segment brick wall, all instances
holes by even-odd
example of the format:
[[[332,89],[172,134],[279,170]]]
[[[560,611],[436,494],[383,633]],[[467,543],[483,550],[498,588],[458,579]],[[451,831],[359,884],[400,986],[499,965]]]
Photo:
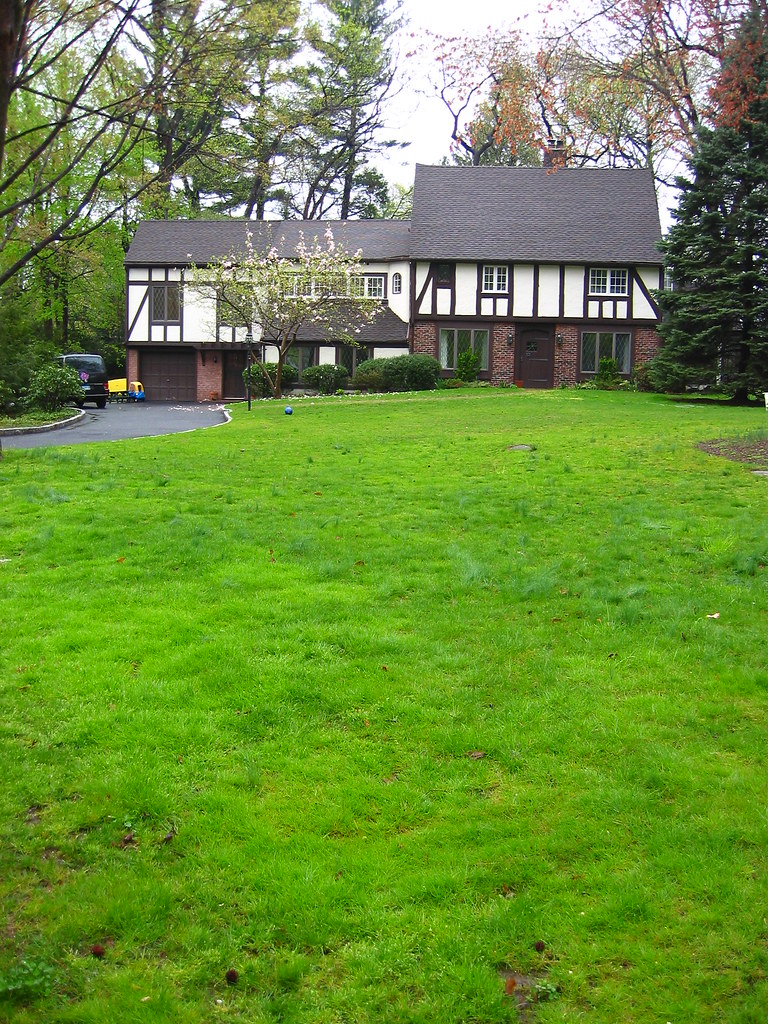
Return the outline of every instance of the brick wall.
[[[413,328],[413,334],[412,351],[415,353],[431,355],[439,359],[437,342],[438,338],[438,329],[436,324],[430,323],[416,323]]]
[[[642,328],[634,330],[634,366],[648,361],[656,355],[661,345],[661,338],[656,330]]]
[[[197,401],[202,402],[220,400],[222,391],[222,353],[205,352],[201,350],[197,352]]]
[[[136,349],[127,349],[126,366],[126,376],[128,384],[134,380],[139,380],[138,365],[139,361],[138,352]]]
[[[554,368],[553,384],[556,388],[562,384],[573,385],[577,380],[577,365],[579,346],[580,327],[576,325],[564,325],[556,324],[555,329]],[[558,344],[557,339],[559,335],[562,339],[562,344]]]
[[[491,382],[496,385],[504,383],[509,384],[514,382],[515,355],[516,351],[514,340],[515,333],[514,324],[507,323],[493,325],[491,343]],[[511,337],[512,344],[508,343]]]

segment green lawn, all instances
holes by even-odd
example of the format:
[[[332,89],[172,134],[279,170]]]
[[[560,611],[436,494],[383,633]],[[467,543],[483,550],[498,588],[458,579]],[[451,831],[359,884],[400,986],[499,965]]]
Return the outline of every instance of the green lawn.
[[[487,391],[296,401],[291,418],[273,401],[237,409],[227,427],[174,437],[3,453],[0,463],[0,851],[0,1020],[19,1022],[293,1022],[307,1024],[555,1022],[695,1024],[765,1022],[768,1003],[768,479],[697,449],[695,441],[745,435],[765,426],[766,410],[679,403],[638,393]]]

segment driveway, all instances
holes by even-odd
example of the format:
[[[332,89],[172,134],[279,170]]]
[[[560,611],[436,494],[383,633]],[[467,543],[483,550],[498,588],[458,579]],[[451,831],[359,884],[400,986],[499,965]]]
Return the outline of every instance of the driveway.
[[[4,449],[58,446],[180,433],[228,423],[229,417],[223,405],[210,403],[200,404],[148,402],[136,403],[111,403],[103,410],[87,407],[84,416],[75,424],[43,432],[1,436],[0,440]]]

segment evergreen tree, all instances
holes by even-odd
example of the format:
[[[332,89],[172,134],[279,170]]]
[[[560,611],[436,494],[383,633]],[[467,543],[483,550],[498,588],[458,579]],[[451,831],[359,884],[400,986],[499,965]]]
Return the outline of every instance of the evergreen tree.
[[[656,384],[665,390],[679,391],[692,383],[721,384],[737,401],[745,401],[750,392],[768,390],[768,26],[765,0],[753,0],[735,34],[713,96],[716,106],[715,127],[701,127],[690,163],[692,178],[678,180],[682,193],[675,223],[662,247],[674,287],[658,296],[665,317],[660,330],[665,343],[652,369]]]

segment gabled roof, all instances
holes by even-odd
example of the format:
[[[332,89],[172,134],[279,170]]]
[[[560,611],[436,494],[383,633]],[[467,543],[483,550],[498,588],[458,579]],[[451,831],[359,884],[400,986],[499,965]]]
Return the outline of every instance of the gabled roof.
[[[247,230],[251,231],[254,248],[265,252],[273,246],[288,256],[294,252],[302,233],[306,244],[312,244],[316,237],[324,247],[324,234],[330,224],[335,243],[352,255],[359,250],[364,261],[408,259],[410,245],[408,221],[371,220],[345,221],[251,221],[242,219],[220,218],[209,220],[180,220],[144,221],[139,224],[125,259],[125,264],[129,266],[160,264],[170,266],[206,265],[211,259],[222,258],[245,250]]]
[[[652,174],[648,169],[562,168],[435,166],[417,165],[411,226],[411,257],[423,260],[582,262],[658,264],[663,261],[656,245],[662,239]]]

